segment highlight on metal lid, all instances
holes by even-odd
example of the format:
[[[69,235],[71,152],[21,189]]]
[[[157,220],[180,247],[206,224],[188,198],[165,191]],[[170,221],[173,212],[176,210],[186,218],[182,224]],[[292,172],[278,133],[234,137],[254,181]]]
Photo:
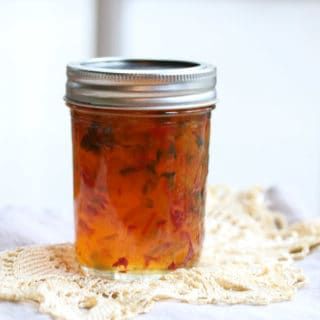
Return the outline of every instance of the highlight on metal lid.
[[[213,106],[216,101],[216,69],[213,65],[189,61],[144,59],[128,59],[109,57],[105,58],[97,58],[75,63],[68,64],[67,69],[66,100],[68,104],[98,108],[140,110],[165,110],[184,109]]]

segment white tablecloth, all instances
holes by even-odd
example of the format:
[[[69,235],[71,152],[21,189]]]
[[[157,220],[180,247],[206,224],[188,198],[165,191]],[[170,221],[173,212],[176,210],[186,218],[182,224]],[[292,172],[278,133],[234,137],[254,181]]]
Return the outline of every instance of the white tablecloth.
[[[287,320],[297,319],[310,320],[320,320],[320,251],[317,252],[298,263],[305,271],[310,280],[309,284],[304,288],[298,291],[294,300],[289,302],[278,303],[267,306],[248,306],[244,305],[226,306],[205,305],[200,306],[171,302],[164,302],[156,304],[150,313],[138,317],[138,319],[145,320],[166,320],[170,319],[177,320],[194,319],[198,320],[203,319],[236,320],[234,319],[254,320],[258,319]],[[8,249],[17,246],[38,243],[52,243],[72,241],[73,236],[72,231],[73,229],[72,214],[60,214],[54,213],[48,210],[39,211],[23,208],[5,207],[0,210],[0,250]],[[0,320],[39,320],[50,319],[50,317],[38,313],[36,307],[29,304],[17,304],[4,302],[0,302]]]

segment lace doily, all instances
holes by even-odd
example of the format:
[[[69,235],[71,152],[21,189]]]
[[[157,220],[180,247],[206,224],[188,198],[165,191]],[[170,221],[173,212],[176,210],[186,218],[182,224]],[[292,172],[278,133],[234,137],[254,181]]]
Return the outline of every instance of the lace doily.
[[[288,225],[283,215],[267,208],[262,190],[255,188],[245,192],[235,192],[223,187],[213,187],[208,190],[206,233],[203,253],[199,266],[191,269],[181,269],[164,275],[158,280],[123,282],[108,280],[101,278],[83,276],[75,259],[74,249],[71,244],[19,248],[13,251],[4,252],[0,256],[0,299],[14,301],[33,301],[38,303],[41,311],[60,319],[88,319],[92,320],[113,319],[128,319],[140,313],[147,312],[156,301],[172,299],[183,302],[202,304],[266,304],[291,299],[297,290],[305,284],[306,280],[302,271],[293,265],[294,259],[300,259],[306,256],[311,250],[320,245],[320,221],[304,222]]]

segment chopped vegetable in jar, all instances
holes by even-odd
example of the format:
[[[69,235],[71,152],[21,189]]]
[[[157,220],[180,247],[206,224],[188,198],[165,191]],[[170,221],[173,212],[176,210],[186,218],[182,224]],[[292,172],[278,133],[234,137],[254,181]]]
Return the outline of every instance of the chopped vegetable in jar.
[[[208,168],[208,149],[210,130],[210,108],[203,108],[190,111],[182,110],[172,113],[165,111],[137,111],[127,114],[121,111],[107,111],[93,110],[79,107],[73,109],[71,104],[73,127],[74,174],[74,195],[76,219],[76,241],[77,255],[81,264],[91,268],[124,272],[136,270],[173,270],[180,267],[189,267],[195,264],[199,257],[204,233],[205,187]]]

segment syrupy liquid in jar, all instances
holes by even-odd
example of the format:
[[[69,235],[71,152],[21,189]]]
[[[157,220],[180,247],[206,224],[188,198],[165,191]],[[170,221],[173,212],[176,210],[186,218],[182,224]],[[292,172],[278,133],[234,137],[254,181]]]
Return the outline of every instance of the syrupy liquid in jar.
[[[81,265],[96,270],[130,272],[153,272],[193,266],[199,258],[204,232],[205,189],[208,166],[208,151],[211,107],[190,110],[168,111],[136,111],[128,113],[124,111],[91,109],[70,105],[72,112],[73,149],[74,159],[74,194],[76,225],[76,254]]]

